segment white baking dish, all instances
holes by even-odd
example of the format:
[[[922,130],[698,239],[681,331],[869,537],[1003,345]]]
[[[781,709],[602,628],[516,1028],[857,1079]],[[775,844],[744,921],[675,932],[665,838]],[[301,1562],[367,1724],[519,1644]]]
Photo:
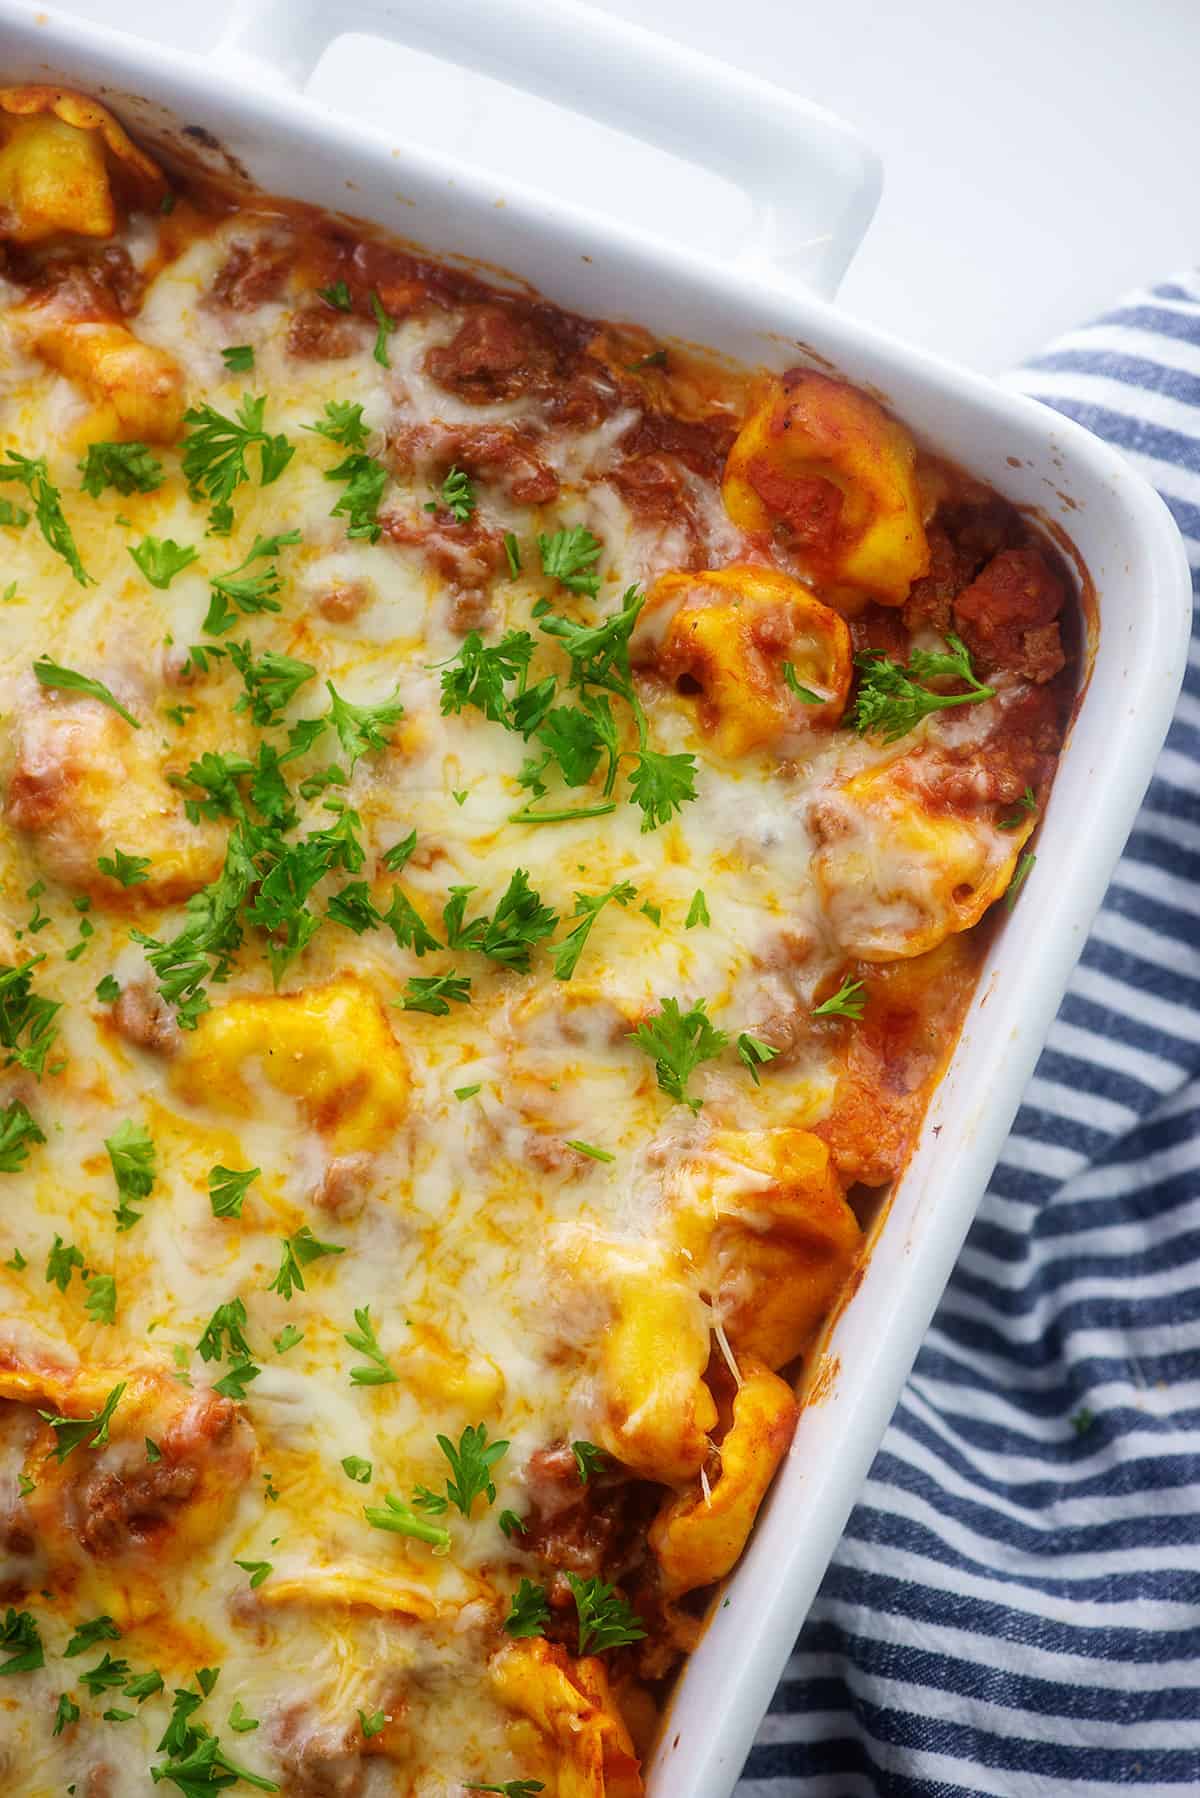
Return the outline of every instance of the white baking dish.
[[[1036,507],[1070,534],[1095,584],[1099,627],[1091,679],[1065,752],[1037,846],[1037,865],[989,960],[950,1072],[935,1097],[920,1146],[894,1196],[860,1287],[837,1321],[821,1364],[820,1399],[809,1404],[756,1536],[681,1683],[648,1778],[652,1798],[726,1798],[844,1523],[957,1254],[1146,785],[1182,678],[1190,618],[1190,585],[1181,542],[1164,505],[1113,451],[1058,415],[837,314],[817,292],[831,293],[870,218],[879,186],[875,158],[846,127],[786,95],[563,0],[243,0],[228,37],[209,59],[192,58],[0,0],[0,68],[6,81],[62,81],[106,98],[135,132],[188,134],[194,147],[215,142],[263,188],[369,218],[444,255],[480,258],[511,270],[561,304],[600,316],[633,318],[664,335],[701,342],[743,360],[783,367],[812,352],[879,392],[920,435],[1022,505]],[[754,229],[738,258],[718,264],[540,194],[519,191],[318,107],[300,91],[327,44],[349,30],[391,36],[578,108],[736,179],[754,199]]]

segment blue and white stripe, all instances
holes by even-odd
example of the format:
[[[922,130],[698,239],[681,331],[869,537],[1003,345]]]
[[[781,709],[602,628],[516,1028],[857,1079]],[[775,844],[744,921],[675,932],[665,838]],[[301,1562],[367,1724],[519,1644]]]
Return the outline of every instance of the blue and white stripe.
[[[738,1798],[1061,1798],[1067,1793],[1173,1798],[1200,1787],[1200,946],[1200,623],[1178,710],[1151,787],[957,1269],[738,1787]],[[1188,274],[1137,294],[1094,324],[1064,337],[1018,376],[1020,386],[1122,448],[1162,493],[1184,535],[1200,593],[1200,274]]]

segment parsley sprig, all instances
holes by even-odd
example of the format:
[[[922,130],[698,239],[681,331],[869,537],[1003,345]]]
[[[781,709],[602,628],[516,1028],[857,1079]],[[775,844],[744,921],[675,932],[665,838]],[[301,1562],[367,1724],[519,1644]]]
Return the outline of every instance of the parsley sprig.
[[[633,1040],[654,1060],[658,1086],[665,1092],[694,1111],[701,1109],[703,1101],[688,1095],[687,1083],[698,1066],[719,1056],[728,1041],[727,1034],[712,1025],[706,1014],[705,1001],[697,1000],[684,1013],[678,1000],[672,997],[661,998],[659,1011],[631,1033]]]
[[[48,546],[66,562],[78,584],[85,587],[96,584],[83,566],[72,532],[62,508],[60,492],[50,480],[45,458],[29,458],[9,449],[6,461],[0,462],[0,482],[16,481],[25,486],[30,495],[38,525]]]
[[[867,651],[854,658],[861,674],[858,692],[847,720],[860,735],[876,734],[885,745],[897,741],[937,710],[985,701],[995,696],[995,689],[980,683],[973,673],[969,652],[957,635],[946,634],[947,651],[934,652],[912,649],[907,666],[876,651]],[[953,693],[935,691],[920,683],[947,677],[966,683],[968,691]]]

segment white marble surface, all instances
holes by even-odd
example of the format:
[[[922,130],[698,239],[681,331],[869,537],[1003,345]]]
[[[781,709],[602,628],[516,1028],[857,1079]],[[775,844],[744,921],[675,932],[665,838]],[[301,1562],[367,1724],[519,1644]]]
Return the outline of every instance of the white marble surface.
[[[842,290],[842,303],[857,313],[987,371],[1007,366],[1060,330],[1100,309],[1126,287],[1200,259],[1200,0],[1008,0],[1000,6],[956,0],[824,0],[597,0],[602,6],[794,89],[855,121],[885,156],[886,186],[880,212]],[[393,52],[345,41],[330,52],[316,78],[321,93],[406,133],[472,154],[507,172],[541,179],[549,161],[554,180],[598,204],[618,202],[642,221],[693,233],[717,252],[735,240],[741,209],[735,199],[668,171],[650,180],[646,151],[573,126],[550,109],[514,104],[505,94]],[[226,10],[222,0],[73,0],[66,10],[196,50],[212,46]]]

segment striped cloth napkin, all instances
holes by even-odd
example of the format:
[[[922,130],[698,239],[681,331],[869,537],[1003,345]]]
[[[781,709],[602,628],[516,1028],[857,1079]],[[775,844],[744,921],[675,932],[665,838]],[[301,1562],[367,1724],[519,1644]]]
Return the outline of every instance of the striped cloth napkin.
[[[1055,1798],[1200,1792],[1200,814],[1200,613],[1183,694],[1150,789],[958,1266],[739,1784],[737,1798]],[[1185,538],[1200,592],[1200,271],[1138,293],[1094,324],[1064,337],[1012,380],[1121,448],[1163,494]]]

